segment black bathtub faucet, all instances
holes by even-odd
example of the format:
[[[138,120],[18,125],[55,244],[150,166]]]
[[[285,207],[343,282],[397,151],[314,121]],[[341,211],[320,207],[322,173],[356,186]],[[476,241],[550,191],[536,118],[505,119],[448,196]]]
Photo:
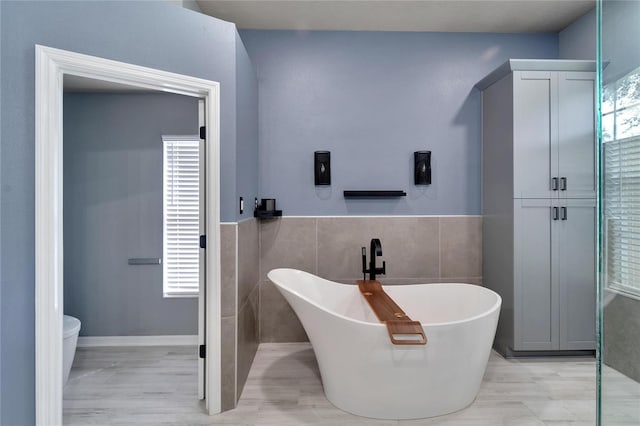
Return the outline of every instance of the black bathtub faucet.
[[[381,269],[376,267],[376,256],[382,256],[382,251],[380,239],[376,238],[371,240],[370,247],[370,260],[369,269],[366,269],[366,248],[362,246],[362,272],[366,281],[366,274],[369,273],[370,277],[369,279],[373,281],[376,280],[376,275],[379,274],[384,275],[386,272],[386,263],[387,262],[383,261]]]

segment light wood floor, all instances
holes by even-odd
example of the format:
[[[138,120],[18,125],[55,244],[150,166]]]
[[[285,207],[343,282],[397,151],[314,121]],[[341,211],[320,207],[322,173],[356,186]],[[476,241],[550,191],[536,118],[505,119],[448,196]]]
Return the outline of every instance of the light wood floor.
[[[324,396],[313,351],[308,343],[290,344],[261,344],[237,409],[214,416],[205,416],[196,398],[196,361],[194,348],[183,347],[107,348],[79,348],[70,380],[64,391],[64,424],[82,425],[91,424],[154,424],[197,425],[212,424],[245,425],[441,425],[451,426],[484,425],[595,425],[595,362],[591,359],[541,359],[507,360],[496,354],[492,354],[479,395],[471,406],[458,412],[437,418],[409,421],[388,421],[368,419],[348,414],[332,406]],[[640,424],[636,406],[640,397],[640,386],[620,375],[608,372],[611,389],[619,389],[613,382],[617,380],[625,394],[615,393],[611,397],[627,398],[628,412],[617,413],[617,424]]]

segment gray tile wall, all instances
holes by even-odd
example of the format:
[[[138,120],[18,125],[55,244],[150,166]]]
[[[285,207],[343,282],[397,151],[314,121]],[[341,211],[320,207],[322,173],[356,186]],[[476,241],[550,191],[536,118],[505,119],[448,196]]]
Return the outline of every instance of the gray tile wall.
[[[235,408],[236,404],[236,316],[222,317],[221,344],[221,388],[222,392],[221,405],[222,412]]]
[[[221,305],[222,317],[235,316],[236,312],[237,284],[236,280],[237,266],[236,262],[237,248],[237,225],[234,223],[222,223],[220,229],[221,265]]]
[[[610,299],[606,296],[604,310],[604,331],[603,360],[605,364],[610,366],[636,381],[640,382],[640,343],[637,338],[640,334],[640,301],[620,295],[616,295]]]
[[[222,223],[220,229],[221,268],[222,352],[221,374],[222,378],[222,411],[234,409],[244,387],[259,341],[258,329],[259,273],[259,223],[252,218],[238,223]]]
[[[317,254],[316,229],[317,219],[313,217],[295,218],[288,218],[284,217],[279,219],[263,220],[260,227],[260,312],[259,333],[261,342],[293,342],[308,341],[308,338],[296,315],[276,288],[267,278],[267,273],[274,268],[286,267],[293,268],[317,274]]]
[[[237,266],[236,262],[237,250],[237,223],[223,223],[220,227],[221,271],[221,306],[222,322],[221,345],[222,350],[221,357],[221,387],[222,391],[221,406],[223,411],[235,408],[236,404],[236,362],[237,356],[236,349],[237,317],[236,312],[237,300]]]
[[[238,299],[237,346],[237,369],[236,402],[241,394],[258,347],[259,340],[258,329],[258,308],[259,256],[259,222],[252,218],[238,223],[237,241],[238,271]]]
[[[259,330],[261,342],[291,342],[308,340],[305,332],[295,314],[273,284],[269,282],[266,275],[272,268],[287,267],[303,270],[334,281],[351,282],[362,278],[361,247],[367,247],[367,253],[371,238],[381,238],[387,273],[379,279],[384,284],[406,284],[440,282],[463,282],[482,284],[482,218],[478,216],[410,217],[296,217],[262,221],[260,225],[260,271]]]

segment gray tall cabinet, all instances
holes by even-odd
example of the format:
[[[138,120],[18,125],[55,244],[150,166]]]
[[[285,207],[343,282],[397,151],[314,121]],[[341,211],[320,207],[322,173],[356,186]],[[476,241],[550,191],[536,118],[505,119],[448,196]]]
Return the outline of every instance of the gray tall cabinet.
[[[595,61],[539,60],[510,60],[475,85],[482,93],[483,182],[482,186],[483,234],[483,282],[502,296],[503,303],[494,347],[505,356],[534,352],[594,350],[595,346],[595,303],[596,299],[595,268],[596,169],[595,118]]]

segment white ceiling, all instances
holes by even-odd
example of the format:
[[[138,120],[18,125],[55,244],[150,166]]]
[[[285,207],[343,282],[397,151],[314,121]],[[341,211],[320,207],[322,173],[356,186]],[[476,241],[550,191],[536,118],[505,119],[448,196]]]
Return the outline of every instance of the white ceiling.
[[[425,31],[448,32],[557,32],[596,6],[593,0],[364,0],[196,0],[203,13],[235,23],[239,29],[300,30],[352,30],[375,31]]]

